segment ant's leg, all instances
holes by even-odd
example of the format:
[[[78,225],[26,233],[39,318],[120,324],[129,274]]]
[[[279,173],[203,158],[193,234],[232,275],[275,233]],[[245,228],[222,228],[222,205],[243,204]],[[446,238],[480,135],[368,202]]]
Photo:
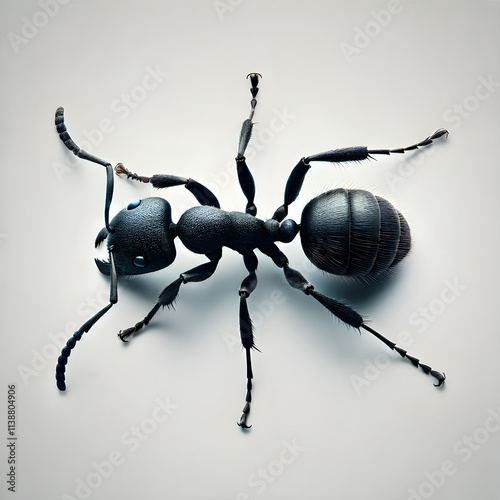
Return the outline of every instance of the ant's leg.
[[[236,160],[236,164],[239,182],[242,190],[247,200],[246,213],[256,216],[257,209],[254,203],[255,189],[254,179],[247,165],[244,154],[250,140],[253,126],[252,120],[257,103],[256,96],[259,90],[258,87],[259,78],[262,78],[259,73],[252,73],[246,76],[250,78],[252,86],[250,90],[252,94],[250,117],[243,122],[239,140],[239,145]]]
[[[246,300],[256,287],[257,283],[256,271],[258,263],[256,255],[252,253],[244,255],[245,266],[249,272],[248,276],[242,281],[239,291],[240,299],[240,306],[239,317],[241,341],[246,353],[247,386],[246,401],[238,425],[245,429],[252,427],[247,425],[247,420],[250,410],[252,382],[253,376],[251,361],[251,348],[257,349],[254,344],[253,327],[249,313]]]
[[[367,147],[362,146],[345,148],[328,151],[307,157],[302,158],[292,171],[288,179],[285,190],[284,199],[284,204],[276,210],[273,216],[274,219],[280,222],[288,215],[288,207],[297,197],[300,192],[305,177],[310,168],[310,162],[315,161],[324,161],[337,163],[342,162],[356,161],[357,162],[373,158],[369,155],[381,154],[388,155],[392,153],[402,153],[413,150],[429,145],[436,139],[448,134],[448,130],[440,129],[433,134],[420,142],[408,147],[395,149],[388,149],[368,150]]]
[[[158,301],[144,319],[137,323],[132,327],[122,330],[118,333],[118,337],[124,342],[128,342],[128,337],[136,333],[147,325],[158,311],[160,307],[172,307],[179,293],[180,286],[187,283],[204,281],[210,277],[215,271],[222,254],[221,250],[214,255],[207,255],[211,261],[196,267],[183,273],[174,281],[163,290],[159,297]]]
[[[56,368],[56,376],[57,386],[60,391],[66,390],[65,377],[66,366],[71,352],[75,346],[76,342],[80,340],[84,333],[87,333],[98,320],[111,308],[113,304],[117,303],[117,277],[112,248],[109,249],[110,265],[110,273],[111,277],[110,288],[110,303],[102,309],[85,323],[78,331],[73,334],[61,351]]]
[[[357,329],[362,328],[369,332],[387,345],[391,349],[399,353],[403,357],[407,357],[415,367],[421,367],[424,372],[431,375],[437,379],[438,383],[433,385],[437,387],[441,386],[445,380],[445,374],[434,370],[427,365],[420,363],[420,360],[410,355],[403,349],[399,347],[394,343],[366,325],[362,317],[350,307],[343,303],[335,299],[326,296],[316,291],[311,283],[309,283],[301,273],[289,267],[287,258],[276,246],[274,250],[265,252],[271,257],[278,266],[283,268],[286,279],[290,286],[297,289],[314,298],[334,315],[349,326]]]
[[[125,175],[129,178],[144,183],[151,183],[153,187],[159,189],[182,185],[192,193],[200,204],[220,208],[219,202],[215,195],[207,188],[198,182],[190,178],[184,178],[179,176],[164,174],[157,174],[150,177],[140,176],[135,173],[130,172],[122,163],[118,163],[115,168],[117,175]]]
[[[55,117],[55,125],[60,138],[67,148],[80,158],[99,164],[106,167],[107,175],[107,181],[105,205],[105,209],[104,216],[106,229],[110,232],[112,232],[109,226],[109,211],[112,199],[114,182],[113,177],[112,165],[109,163],[80,149],[72,139],[67,131],[64,121],[64,107],[60,107],[56,110]]]

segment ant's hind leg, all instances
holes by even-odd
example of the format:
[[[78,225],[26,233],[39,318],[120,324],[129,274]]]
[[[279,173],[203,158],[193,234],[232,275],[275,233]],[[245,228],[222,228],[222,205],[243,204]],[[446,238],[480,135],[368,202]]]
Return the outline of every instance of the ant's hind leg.
[[[369,149],[364,146],[350,147],[326,151],[321,153],[302,158],[293,169],[287,181],[284,196],[284,203],[275,212],[272,218],[280,222],[288,215],[288,206],[296,200],[300,192],[305,178],[311,166],[310,162],[329,162],[333,163],[352,162],[358,162],[373,158],[371,155],[387,155],[399,153],[399,154],[418,149],[422,147],[431,145],[433,141],[445,135],[448,136],[448,130],[439,128],[436,132],[419,142],[407,147],[392,149]]]
[[[441,386],[445,380],[445,374],[432,369],[430,366],[421,363],[420,360],[410,355],[403,349],[399,347],[393,342],[374,330],[366,324],[361,316],[349,306],[337,300],[324,295],[316,291],[311,283],[309,283],[301,273],[289,267],[288,262],[283,265],[285,277],[290,286],[299,290],[306,294],[311,296],[338,318],[346,324],[357,329],[362,328],[370,333],[387,345],[390,349],[394,350],[404,358],[407,358],[415,367],[419,367],[427,374],[429,374],[437,379],[437,384],[433,384],[437,387]]]

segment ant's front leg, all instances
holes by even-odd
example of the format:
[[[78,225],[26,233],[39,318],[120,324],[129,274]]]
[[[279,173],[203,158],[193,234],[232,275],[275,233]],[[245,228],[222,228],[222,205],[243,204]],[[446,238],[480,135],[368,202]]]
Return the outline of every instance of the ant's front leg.
[[[145,318],[137,323],[133,326],[119,332],[118,337],[127,344],[129,336],[133,335],[149,324],[151,320],[158,311],[160,307],[172,307],[179,293],[180,286],[187,283],[204,281],[210,277],[215,271],[222,254],[221,250],[213,257],[211,261],[196,267],[183,273],[174,281],[163,290],[159,297],[158,301]]]

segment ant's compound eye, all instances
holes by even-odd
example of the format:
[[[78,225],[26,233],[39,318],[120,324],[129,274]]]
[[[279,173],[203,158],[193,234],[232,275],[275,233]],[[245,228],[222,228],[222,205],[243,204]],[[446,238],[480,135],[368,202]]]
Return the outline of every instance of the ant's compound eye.
[[[142,200],[136,200],[136,201],[129,203],[128,207],[127,205],[127,210],[131,210],[138,207],[140,205],[141,201]],[[142,265],[141,267],[143,267]]]
[[[147,260],[142,256],[136,256],[133,262],[136,267],[138,267],[143,268],[147,266]]]

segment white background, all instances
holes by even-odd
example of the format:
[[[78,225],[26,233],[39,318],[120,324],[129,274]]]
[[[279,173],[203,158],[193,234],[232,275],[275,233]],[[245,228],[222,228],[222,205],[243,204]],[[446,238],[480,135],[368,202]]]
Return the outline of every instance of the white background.
[[[416,1],[350,2],[226,0],[158,2],[50,0],[35,2],[1,1],[1,165],[0,198],[1,308],[1,497],[29,499],[304,499],[497,499],[500,494],[500,429],[498,303],[498,186],[500,4],[496,2]],[[139,174],[169,173],[194,178],[210,187],[227,210],[243,210],[246,203],[233,171],[240,126],[250,110],[247,73],[262,73],[254,137],[246,156],[256,182],[258,215],[268,219],[280,204],[288,173],[302,156],[337,147],[395,148],[410,145],[444,126],[451,134],[423,152],[347,166],[314,165],[289,216],[298,221],[305,202],[329,187],[348,186],[368,188],[392,201],[411,223],[414,248],[393,279],[369,288],[328,277],[306,262],[298,240],[280,247],[321,293],[350,301],[372,326],[448,377],[444,388],[434,389],[433,381],[367,333],[345,328],[316,302],[287,286],[281,270],[259,255],[259,285],[249,301],[260,352],[253,353],[255,381],[249,433],[236,427],[245,396],[245,362],[238,338],[238,288],[246,273],[241,257],[228,250],[211,280],[182,287],[176,311],[161,311],[146,331],[125,347],[115,333],[139,321],[153,305],[159,292],[182,272],[205,261],[177,244],[178,258],[168,270],[119,284],[119,301],[78,344],[68,364],[68,392],[57,391],[53,374],[60,348],[76,329],[108,301],[109,280],[95,269],[93,241],[103,224],[105,173],[100,166],[74,158],[59,141],[52,122],[55,108],[64,105],[68,130],[78,144],[114,164],[120,161]],[[164,192],[116,178],[112,215],[134,199],[155,195],[168,197],[176,219],[196,200],[181,187]],[[7,491],[7,384],[17,385],[17,497]],[[169,416],[158,404],[170,401]]]

